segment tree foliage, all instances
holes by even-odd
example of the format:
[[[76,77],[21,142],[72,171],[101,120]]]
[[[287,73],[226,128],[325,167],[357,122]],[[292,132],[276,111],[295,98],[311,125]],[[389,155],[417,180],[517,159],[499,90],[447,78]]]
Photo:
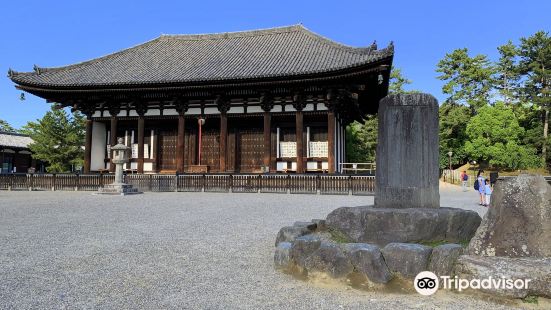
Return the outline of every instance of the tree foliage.
[[[44,117],[33,122],[29,122],[24,127],[22,131],[30,136],[34,142],[28,146],[33,153],[33,157],[48,163],[47,172],[67,172],[71,170],[71,165],[80,166],[83,161],[83,153],[85,122],[84,117],[78,113],[68,114],[65,110],[52,108],[44,116]]]
[[[469,56],[467,48],[455,50],[451,53],[446,54],[444,58],[437,64],[437,72],[442,74],[437,78],[446,82],[442,88],[443,93],[450,95],[449,100],[457,103],[469,105],[473,112],[488,103],[493,82],[493,76],[495,72],[495,68],[485,55],[477,55],[473,57]]]
[[[541,117],[543,125],[540,138],[542,159],[542,165],[549,165],[549,155],[547,151],[549,143],[549,121],[551,106],[551,89],[550,85],[551,75],[551,38],[547,32],[540,31],[527,38],[521,38],[520,42],[519,53],[520,58],[519,65],[519,71],[526,79],[524,84],[523,91],[524,95],[529,101],[532,104],[541,110]]]
[[[510,40],[508,43],[497,48],[500,55],[500,57],[496,64],[496,68],[494,85],[502,99],[503,102],[507,105],[520,102],[522,99],[519,92],[520,82],[520,76],[516,59],[518,54],[518,49]]]
[[[465,150],[465,144],[468,138],[466,132],[466,128],[471,116],[471,113],[468,107],[448,101],[443,104],[439,107],[440,147],[440,167],[444,169],[449,166],[449,157],[448,152],[452,150],[452,166],[461,165],[469,160],[467,152]]]
[[[515,169],[522,169],[537,166],[538,162],[535,149],[521,144],[520,143],[525,131],[519,124],[517,119],[512,109],[499,102],[493,106],[487,105],[478,109],[478,114],[471,118],[467,126],[466,131],[468,139],[465,144],[465,151],[471,158],[479,161],[486,161],[491,165],[497,167]]]
[[[19,132],[16,129],[11,126],[8,122],[1,119],[0,120],[0,131],[5,132],[14,133]]]
[[[520,44],[516,45],[511,41],[498,47],[499,57],[494,63],[484,55],[469,56],[468,49],[457,49],[447,55],[438,63],[436,71],[441,74],[438,78],[444,81],[443,92],[449,95],[447,102],[441,108],[441,148],[449,148],[446,150],[441,149],[441,166],[444,166],[444,154],[450,150],[454,152],[453,162],[459,165],[473,159],[477,159],[498,167],[515,169],[538,167],[549,162],[550,153],[547,151],[550,138],[548,134],[549,112],[551,106],[549,84],[551,61],[551,40],[546,32],[540,31],[529,37],[520,39]],[[454,125],[465,119],[449,120],[442,120],[442,117],[450,118],[459,116],[451,114],[448,101],[471,107],[471,118],[468,122],[467,136],[462,136],[460,131],[453,132]],[[534,160],[536,154],[540,158],[539,162]],[[478,127],[479,135],[473,134]]]
[[[371,115],[366,119],[364,123],[354,122],[346,128],[346,147],[347,161],[356,163],[375,162],[375,156],[377,143],[378,127],[378,117]]]

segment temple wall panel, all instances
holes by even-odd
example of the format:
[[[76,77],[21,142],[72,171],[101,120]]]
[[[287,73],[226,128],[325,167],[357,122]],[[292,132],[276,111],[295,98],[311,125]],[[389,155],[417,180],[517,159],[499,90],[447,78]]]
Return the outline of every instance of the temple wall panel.
[[[190,107],[186,113],[188,115],[200,115],[201,113],[201,109],[198,107]]]
[[[209,115],[216,114],[220,114],[219,110],[215,107],[206,107],[204,110],[204,114]]]
[[[247,109],[247,113],[259,113],[263,112],[263,111],[260,106],[249,106]]]
[[[163,115],[171,116],[178,115],[178,111],[177,113],[176,109],[167,109],[163,110]]]
[[[232,106],[230,110],[226,113],[231,114],[240,114],[244,113],[244,107],[240,106]]]
[[[145,116],[157,116],[161,115],[159,109],[148,109],[148,110],[145,114]]]
[[[106,124],[99,122],[93,122],[92,131],[92,140],[91,159],[90,168],[92,171],[96,171],[100,169],[104,169],[105,165],[104,161],[106,149],[106,137],[107,139],[106,130]]]

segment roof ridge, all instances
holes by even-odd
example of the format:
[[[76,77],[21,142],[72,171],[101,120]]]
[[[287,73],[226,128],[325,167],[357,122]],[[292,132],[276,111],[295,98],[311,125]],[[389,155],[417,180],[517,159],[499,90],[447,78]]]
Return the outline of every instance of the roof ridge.
[[[343,49],[354,53],[366,55],[370,54],[373,51],[377,49],[372,46],[356,47],[341,43],[329,38],[324,36],[305,27],[301,23],[300,27],[304,32],[314,38],[323,43],[330,45],[334,47]]]
[[[293,25],[259,29],[237,31],[227,32],[205,33],[201,34],[163,34],[158,38],[165,38],[169,39],[173,38],[183,40],[195,40],[214,39],[218,39],[233,38],[254,36],[275,34],[298,31],[302,28],[305,28],[300,24],[295,24]]]
[[[12,132],[4,131],[0,130],[0,134],[10,135],[17,136],[26,137],[30,138],[30,136],[26,134],[16,132]]]

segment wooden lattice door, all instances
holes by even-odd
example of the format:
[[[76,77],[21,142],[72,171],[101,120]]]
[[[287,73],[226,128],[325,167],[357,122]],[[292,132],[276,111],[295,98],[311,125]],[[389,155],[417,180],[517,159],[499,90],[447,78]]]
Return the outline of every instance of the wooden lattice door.
[[[177,148],[177,131],[161,131],[159,135],[159,163],[161,171],[175,171],[177,168],[176,164]]]
[[[238,154],[237,159],[237,164],[240,172],[259,172],[261,167],[263,164],[263,146],[264,148],[263,131],[260,129],[249,129],[247,130],[241,130],[236,136],[237,150]]]
[[[205,129],[202,134],[202,142],[201,149],[202,147],[201,156],[201,164],[209,166],[209,171],[215,172],[219,171],[220,153],[219,147],[220,147],[219,141],[220,133],[218,129]]]

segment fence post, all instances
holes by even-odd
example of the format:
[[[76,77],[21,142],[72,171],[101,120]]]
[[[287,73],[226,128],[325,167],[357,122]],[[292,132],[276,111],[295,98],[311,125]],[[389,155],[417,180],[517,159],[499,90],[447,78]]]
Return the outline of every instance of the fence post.
[[[316,185],[316,193],[317,195],[321,195],[321,177],[322,176],[318,175],[316,177],[315,187]]]
[[[286,193],[289,194],[291,193],[290,185],[291,181],[290,182],[291,176],[288,174],[286,177]]]
[[[9,175],[8,176],[8,191],[11,191],[13,186],[13,173]]]
[[[80,174],[77,173],[76,175],[75,190],[76,191],[78,191],[80,186]]]
[[[30,173],[32,174],[29,174],[28,180],[29,180],[28,186],[28,190],[31,191],[33,190],[33,178],[34,174]]]
[[[179,183],[178,185],[179,178],[178,175],[179,177],[179,173],[180,172],[176,171],[175,178],[175,192],[178,192]]]
[[[55,191],[56,181],[56,173],[53,173],[52,178],[52,191]]]
[[[350,175],[349,174],[347,182],[348,188],[348,195],[350,195],[351,197],[352,193],[352,176]]]
[[[152,181],[153,183],[153,178],[151,174],[150,174],[148,178],[149,180],[149,190],[151,193],[153,186]]]

